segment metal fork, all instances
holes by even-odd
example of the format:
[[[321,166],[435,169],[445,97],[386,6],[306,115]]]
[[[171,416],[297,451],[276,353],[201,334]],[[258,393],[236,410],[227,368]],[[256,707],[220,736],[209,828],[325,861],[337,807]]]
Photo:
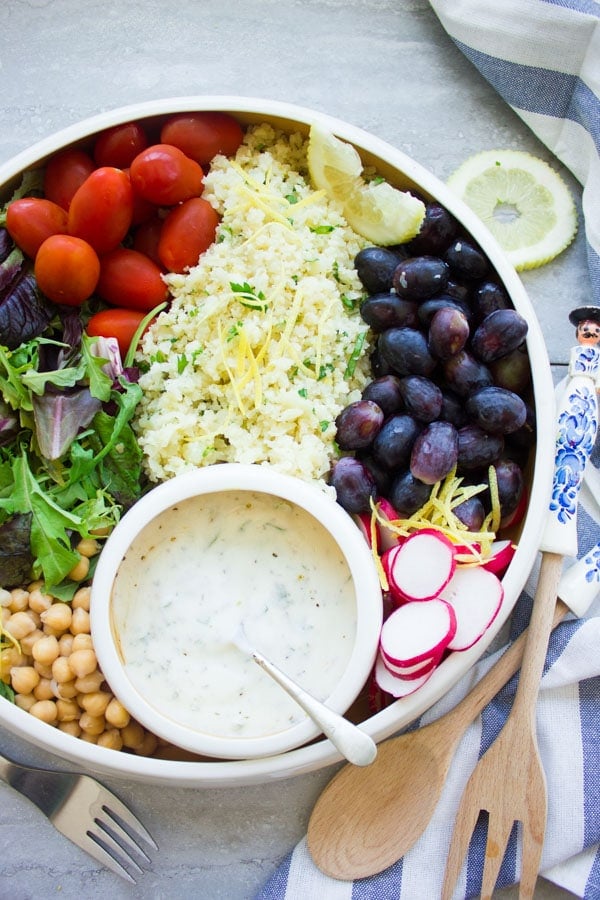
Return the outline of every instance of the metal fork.
[[[442,900],[450,900],[477,821],[482,810],[489,814],[481,894],[481,898],[491,898],[514,822],[520,822],[522,831],[522,858],[519,898],[525,900],[533,897],[543,849],[547,810],[546,780],[538,749],[535,725],[535,707],[551,628],[563,558],[560,554],[544,553],[533,607],[520,677],[512,709],[499,735],[478,762],[465,788],[456,817],[447,863],[442,891]]]
[[[151,835],[126,806],[110,791],[92,777],[69,772],[62,772],[24,765],[0,756],[0,778],[29,799],[45,814],[56,829],[105,866],[131,883],[136,883],[128,868],[138,874],[143,871],[134,855],[149,863],[151,859],[140,845],[141,840],[154,849],[159,849]]]

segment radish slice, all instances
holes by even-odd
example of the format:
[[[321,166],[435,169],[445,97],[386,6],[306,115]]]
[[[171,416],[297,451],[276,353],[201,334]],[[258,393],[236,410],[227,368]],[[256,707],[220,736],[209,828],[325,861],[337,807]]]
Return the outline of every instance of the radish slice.
[[[427,602],[418,601],[405,603],[392,613],[382,626],[380,641],[380,650],[388,662],[395,666],[404,668],[428,663],[432,658],[438,660],[454,636],[457,628],[456,616],[452,606],[443,599],[434,599]]]
[[[423,529],[412,534],[401,543],[385,553],[382,558],[382,563],[388,579],[390,590],[398,600],[419,601],[431,600],[436,597],[450,580],[456,568],[455,548],[451,541],[439,532],[432,529]]]
[[[498,613],[502,603],[504,591],[501,581],[495,574],[481,566],[475,567],[458,567],[452,579],[443,591],[443,599],[454,608],[457,626],[455,632],[448,644],[448,650],[467,650],[476,643],[490,626]]]
[[[355,514],[352,517],[367,542],[368,546],[372,548],[371,529],[371,514],[364,512]]]
[[[375,672],[375,680],[382,691],[396,698],[398,698],[410,695],[424,685],[431,676],[433,669],[424,675],[407,679],[400,678],[389,671],[384,664],[380,655],[376,661]]]
[[[415,679],[432,671],[440,661],[441,654],[431,658],[423,663],[418,663],[411,666],[399,666],[390,661],[381,649],[381,657],[385,666],[391,673],[400,678],[405,679]]]
[[[500,540],[492,543],[490,556],[482,563],[483,567],[501,577],[508,567],[517,549],[511,540]]]
[[[389,528],[387,528],[385,523],[397,520],[400,518],[397,512],[390,502],[384,498],[378,499],[378,509],[380,517],[379,526],[379,548],[382,553],[392,548],[406,539]]]

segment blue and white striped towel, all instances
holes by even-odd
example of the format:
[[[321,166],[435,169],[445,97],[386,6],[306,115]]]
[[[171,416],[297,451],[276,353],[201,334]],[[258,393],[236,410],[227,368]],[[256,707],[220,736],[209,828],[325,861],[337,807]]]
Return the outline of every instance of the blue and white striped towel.
[[[600,305],[600,3],[584,0],[430,0],[435,11],[455,43],[534,132],[581,183],[592,292],[590,301]],[[586,900],[600,900],[600,601],[598,597],[584,619],[564,621],[552,635],[538,705],[538,739],[549,788],[549,810],[541,872],[550,880]],[[257,900],[417,900],[439,897],[455,814],[462,792],[476,761],[497,735],[510,709],[517,681],[515,677],[463,736],[441,799],[428,829],[406,856],[380,875],[352,882],[340,882],[323,875],[312,862],[304,841],[300,842],[258,896]],[[583,491],[578,521],[580,553],[584,553],[600,540],[600,510],[596,477],[588,479],[593,490]],[[456,894],[458,898],[479,896],[485,836],[476,831]],[[497,658],[492,656],[481,661],[453,690],[422,717],[422,725],[434,720],[456,704]],[[518,882],[520,867],[519,836],[512,834],[497,886]],[[513,636],[525,626],[529,615],[535,575],[513,612]]]

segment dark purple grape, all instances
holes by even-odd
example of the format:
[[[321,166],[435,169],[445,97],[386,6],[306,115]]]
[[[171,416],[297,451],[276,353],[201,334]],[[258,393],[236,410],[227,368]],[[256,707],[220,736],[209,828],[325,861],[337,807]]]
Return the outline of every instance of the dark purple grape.
[[[523,344],[501,358],[490,363],[489,367],[496,385],[511,390],[520,395],[525,393],[531,382],[531,371],[528,353],[525,345]]]
[[[503,519],[511,515],[516,509],[519,504],[523,492],[525,481],[523,471],[519,465],[513,460],[506,458],[502,458],[495,463],[495,469],[501,514]]]
[[[383,411],[386,417],[401,410],[404,404],[399,377],[394,375],[385,375],[370,382],[364,389],[362,393],[362,399],[374,401]]]
[[[466,500],[454,507],[453,511],[456,516],[466,527],[469,531],[476,532],[481,530],[485,516],[485,510],[482,501],[476,496]]]
[[[361,400],[350,404],[339,413],[335,420],[336,430],[336,442],[341,450],[352,450],[363,449],[370,446],[377,435],[384,421],[384,414],[379,405],[371,400]]]
[[[468,419],[465,408],[464,401],[451,391],[445,390],[442,393],[442,407],[439,418],[445,421],[449,421],[458,429],[467,423]]]
[[[445,208],[435,201],[426,202],[425,215],[418,234],[409,244],[410,254],[419,255],[426,254],[439,255],[443,253],[454,237],[457,231],[457,222]]]
[[[512,447],[518,450],[528,450],[535,445],[537,432],[536,425],[536,416],[533,407],[526,403],[526,421],[522,427],[508,436],[508,444]]]
[[[506,309],[511,308],[511,303],[508,295],[504,288],[498,283],[493,281],[484,281],[475,288],[472,295],[471,303],[479,321],[483,320],[486,316],[499,309]]]
[[[450,422],[437,421],[429,423],[415,440],[410,457],[410,470],[413,476],[421,481],[431,485],[445,478],[456,465],[458,456],[458,432]]]
[[[515,393],[494,385],[481,389],[468,398],[466,402],[466,409],[469,416],[485,431],[492,434],[500,434],[504,435],[516,431],[525,424],[527,412],[524,401]]]
[[[451,307],[443,307],[434,314],[429,327],[428,344],[431,353],[441,360],[445,360],[455,355],[463,349],[470,335],[469,322],[463,312]]]
[[[468,471],[487,467],[497,461],[503,452],[504,448],[504,439],[502,435],[488,433],[475,424],[468,424],[458,430],[458,467],[462,470]]]
[[[372,375],[376,378],[382,377],[389,374],[393,374],[393,367],[384,359],[376,346],[371,353],[369,358]]]
[[[369,512],[371,508],[370,501],[376,497],[376,485],[372,475],[364,464],[354,457],[349,456],[341,458],[333,463],[328,481],[335,488],[337,501],[347,512],[354,513]]]
[[[455,279],[451,273],[446,285],[444,292],[449,296],[468,308],[470,308],[471,302],[471,287],[464,283]]]
[[[402,298],[394,293],[388,292],[374,294],[366,299],[360,306],[360,314],[364,321],[376,332],[381,332],[389,328],[405,326],[412,327],[418,326],[418,307],[416,303]]]
[[[426,422],[431,422],[439,418],[442,407],[442,391],[434,382],[423,376],[411,375],[400,378],[400,390],[407,412],[419,421]]]
[[[461,237],[454,240],[444,253],[443,259],[449,266],[453,274],[460,278],[472,281],[480,280],[485,277],[489,270],[489,265],[487,259],[480,249],[472,242]]]
[[[400,413],[392,416],[384,422],[372,445],[372,454],[375,460],[389,469],[403,467],[408,463],[412,447],[420,431],[420,427],[412,416]]]
[[[489,369],[480,361],[476,359],[464,349],[444,362],[444,374],[448,387],[461,397],[467,397],[477,390],[493,384],[493,378]]]
[[[528,331],[528,323],[515,309],[500,309],[489,314],[476,329],[471,340],[472,353],[485,363],[489,363],[506,355],[522,344]]]
[[[367,247],[359,251],[355,258],[354,263],[359,279],[365,288],[370,294],[389,291],[391,289],[394,270],[405,255],[402,251],[379,247]]]
[[[462,313],[470,324],[472,318],[470,309],[463,302],[453,298],[444,292],[419,304],[418,309],[418,317],[421,328],[428,329],[435,314],[440,310],[444,308],[449,308],[454,309]]]
[[[393,279],[393,286],[398,295],[410,300],[425,300],[442,291],[445,287],[448,277],[448,267],[444,261],[435,256],[424,255],[406,258],[396,268]]]
[[[388,468],[379,463],[368,451],[359,451],[356,456],[368,470],[375,482],[377,492],[378,496],[387,497],[392,483],[393,475]]]
[[[431,486],[415,478],[410,471],[406,470],[395,477],[389,488],[388,498],[400,518],[408,518],[423,506],[428,500],[431,494]]]
[[[432,374],[436,366],[436,360],[429,352],[425,335],[419,330],[406,327],[388,329],[379,336],[377,346],[383,362],[387,362],[395,374],[402,375],[416,374],[428,376]]]

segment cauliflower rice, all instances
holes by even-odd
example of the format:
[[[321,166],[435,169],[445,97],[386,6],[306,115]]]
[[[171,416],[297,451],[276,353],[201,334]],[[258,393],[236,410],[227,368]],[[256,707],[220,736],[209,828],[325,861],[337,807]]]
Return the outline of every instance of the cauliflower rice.
[[[335,418],[343,407],[357,398],[369,378],[366,327],[357,310],[363,290],[353,265],[354,256],[367,243],[346,225],[338,204],[310,187],[306,173],[306,141],[301,134],[286,135],[265,124],[250,128],[233,161],[221,155],[212,160],[203,195],[222,216],[216,240],[189,274],[167,276],[173,300],[169,310],[161,314],[143,339],[142,358],[149,367],[140,380],[143,393],[135,424],[151,481],[165,480],[191,468],[219,462],[266,463],[287,474],[323,483],[335,450]]]

